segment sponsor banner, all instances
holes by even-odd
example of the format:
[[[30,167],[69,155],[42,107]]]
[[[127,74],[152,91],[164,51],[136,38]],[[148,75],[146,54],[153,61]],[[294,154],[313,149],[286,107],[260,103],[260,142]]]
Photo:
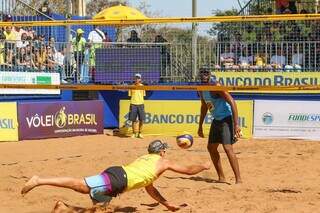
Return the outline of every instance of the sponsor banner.
[[[56,73],[34,72],[0,72],[0,84],[33,84],[38,85],[42,84],[55,85],[60,85],[60,73]],[[50,89],[52,90],[44,89],[0,89],[0,93],[3,94],[11,94],[15,95],[20,94],[28,94],[59,95],[61,90],[57,89]]]
[[[0,141],[18,141],[18,130],[17,111],[17,104],[14,102],[6,103],[0,103]]]
[[[197,136],[198,125],[200,117],[200,108],[201,104],[200,101],[171,101],[155,100],[145,101],[146,119],[143,128],[143,133],[153,135],[168,135],[175,136],[184,132],[185,131],[190,133],[195,136]],[[237,101],[237,103],[239,114],[239,125],[241,126],[244,137],[249,138],[252,136],[253,101]],[[122,129],[123,133],[129,134],[132,132],[131,127],[131,123],[128,119],[130,102],[129,100],[120,100],[120,112],[119,116],[120,132]],[[213,117],[208,113],[205,119],[203,128],[205,133],[208,134]]]
[[[282,137],[287,138],[310,139],[320,139],[320,102],[316,101],[265,101],[259,100],[255,101],[254,112],[254,137]]]
[[[103,106],[101,101],[68,101],[66,102],[58,102],[36,103],[22,103],[18,105],[19,125],[19,135],[21,140],[29,139],[33,139],[57,137],[63,137],[80,135],[99,134],[103,134]]]
[[[245,71],[243,72],[214,72],[214,75],[219,82],[223,85],[228,86],[288,86],[311,85],[320,85],[320,72],[251,72]],[[287,91],[269,91],[266,93],[319,93],[319,91],[314,91],[310,90],[306,91],[300,90]],[[245,92],[252,93],[257,92],[262,93],[261,89],[256,91],[240,91]]]

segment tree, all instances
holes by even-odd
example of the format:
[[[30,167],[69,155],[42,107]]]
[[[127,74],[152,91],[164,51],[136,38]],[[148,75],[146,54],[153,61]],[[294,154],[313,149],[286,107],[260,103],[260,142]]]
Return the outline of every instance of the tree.
[[[229,35],[233,35],[236,31],[238,28],[237,24],[233,23],[213,23],[212,26],[208,32],[209,34],[210,35],[215,37],[222,33],[225,34]],[[234,8],[233,9],[224,11],[218,10],[213,12],[214,15],[219,16],[231,16],[238,15],[238,10]]]
[[[14,10],[13,8],[12,15],[24,16],[29,15],[37,15],[37,12],[28,7],[24,4],[19,1],[15,1]],[[66,14],[66,9],[65,4],[66,6],[66,0],[57,0],[53,1],[48,1],[51,12],[56,13],[62,14]],[[23,2],[36,9],[39,10],[45,1],[45,0],[40,1],[38,0],[24,0]]]

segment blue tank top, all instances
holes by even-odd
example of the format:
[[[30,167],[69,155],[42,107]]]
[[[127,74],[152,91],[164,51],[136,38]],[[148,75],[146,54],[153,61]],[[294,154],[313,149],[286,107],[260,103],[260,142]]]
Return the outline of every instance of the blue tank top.
[[[210,91],[203,91],[202,94],[204,100],[207,104],[211,113],[211,114],[215,120],[221,120],[231,115],[232,115],[232,111],[231,107],[229,103],[227,103],[225,99],[211,94]],[[212,109],[210,109],[210,104],[211,106]]]

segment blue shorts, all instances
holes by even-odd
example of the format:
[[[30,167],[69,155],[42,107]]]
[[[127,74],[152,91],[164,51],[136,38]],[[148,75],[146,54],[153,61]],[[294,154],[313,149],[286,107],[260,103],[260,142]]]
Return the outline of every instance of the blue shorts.
[[[84,179],[86,183],[90,189],[90,196],[93,201],[100,203],[106,202],[110,202],[113,196],[107,195],[112,192],[112,186],[111,184],[109,175],[106,173],[104,172],[99,175],[88,177],[87,177]]]

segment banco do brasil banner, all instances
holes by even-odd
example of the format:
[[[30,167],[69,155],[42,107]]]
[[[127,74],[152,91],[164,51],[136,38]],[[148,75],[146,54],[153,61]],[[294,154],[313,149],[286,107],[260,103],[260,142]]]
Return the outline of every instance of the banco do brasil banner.
[[[168,135],[175,136],[184,132],[185,131],[190,133],[195,136],[197,136],[198,125],[200,116],[200,101],[177,101],[155,100],[146,100],[145,105],[146,117],[143,129],[143,133],[147,135]],[[239,117],[239,125],[241,126],[244,138],[249,138],[252,136],[253,114],[253,101],[236,101],[238,107]],[[119,121],[120,129],[126,128],[127,134],[129,134],[131,130],[131,123],[128,119],[130,102],[129,100],[120,100],[120,106]],[[209,112],[205,119],[203,127],[206,135],[209,133],[210,126],[213,118]]]
[[[63,137],[80,135],[99,134],[103,134],[103,106],[101,101],[68,101],[64,102],[57,102],[35,103],[22,103],[18,105],[19,125],[19,135],[20,139],[35,139],[57,137]]]
[[[0,103],[0,141],[18,141],[18,130],[17,111],[17,104],[14,102],[6,103]]]
[[[221,84],[225,86],[284,86],[289,86],[312,85],[320,85],[320,72],[251,72],[245,71],[243,72],[214,72],[214,75]],[[313,91],[309,90],[307,91],[299,90],[301,91],[269,91],[266,93],[319,93],[319,91]],[[251,93],[256,92],[262,93],[261,89],[256,91],[240,91],[243,92],[247,92]]]

